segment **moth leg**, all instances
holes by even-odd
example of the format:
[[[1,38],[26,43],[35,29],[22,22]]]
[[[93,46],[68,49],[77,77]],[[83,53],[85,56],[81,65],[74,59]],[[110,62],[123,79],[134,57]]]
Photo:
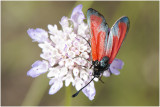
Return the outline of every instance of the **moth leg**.
[[[101,78],[102,78],[103,74],[104,73],[102,73],[99,78],[100,81],[104,84],[104,83]]]
[[[109,67],[109,70],[108,70],[111,75],[112,75],[112,73]]]
[[[91,48],[91,44],[83,37],[79,35],[77,35],[83,38],[88,44]]]
[[[93,64],[90,66],[90,70],[92,68]]]

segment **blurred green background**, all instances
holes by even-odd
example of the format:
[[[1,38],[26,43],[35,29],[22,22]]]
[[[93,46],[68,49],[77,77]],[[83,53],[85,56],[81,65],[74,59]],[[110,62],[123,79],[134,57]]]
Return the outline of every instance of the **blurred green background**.
[[[159,105],[159,1],[144,1],[140,2],[136,1],[112,1],[94,1],[96,2],[88,1],[90,2],[82,1],[83,2],[70,1],[66,2],[62,1],[49,1],[45,2],[39,1],[2,1],[1,4],[2,8],[1,19],[2,25],[1,34],[2,50],[1,48],[2,56],[1,64],[2,69],[1,76],[1,103],[3,106],[34,105],[53,106],[60,105],[89,106],[95,105],[98,106],[151,106]],[[124,15],[128,16],[130,20],[130,27],[129,32],[121,48],[117,57],[125,62],[124,68],[121,70],[121,74],[118,76],[113,75],[108,78],[103,77],[104,85],[100,82],[95,82],[96,94],[95,98],[92,102],[81,92],[77,98],[71,98],[71,96],[65,96],[69,89],[71,89],[73,94],[76,90],[70,85],[68,88],[64,87],[54,95],[49,95],[48,92],[50,87],[48,83],[49,81],[45,74],[42,75],[36,78],[31,78],[26,75],[27,71],[30,69],[32,64],[37,60],[41,59],[40,57],[41,49],[37,45],[37,43],[33,43],[30,37],[28,36],[27,31],[30,28],[42,28],[48,31],[47,26],[49,24],[57,24],[60,30],[59,20],[60,21],[62,16],[70,16],[73,8],[79,4],[83,4],[83,11],[85,15],[88,8],[92,7],[104,15],[108,24],[111,27],[117,19]],[[70,98],[71,102],[67,102]]]

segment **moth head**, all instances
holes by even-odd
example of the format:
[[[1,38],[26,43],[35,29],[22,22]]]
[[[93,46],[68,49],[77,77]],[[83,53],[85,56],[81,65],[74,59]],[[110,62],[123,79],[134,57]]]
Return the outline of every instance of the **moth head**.
[[[93,62],[94,67],[98,67],[100,63],[99,62],[97,59],[95,62],[94,60],[94,64]]]

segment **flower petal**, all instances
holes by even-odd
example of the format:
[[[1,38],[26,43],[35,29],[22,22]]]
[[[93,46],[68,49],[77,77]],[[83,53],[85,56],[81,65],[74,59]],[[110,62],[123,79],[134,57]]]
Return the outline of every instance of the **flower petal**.
[[[73,83],[73,78],[71,73],[68,73],[67,76],[66,75],[63,79],[65,80],[65,85],[67,88],[72,81]]]
[[[56,77],[57,79],[59,77],[60,69],[59,67],[52,67],[54,68],[49,68],[49,73],[47,75],[48,78]]]
[[[110,76],[110,72],[107,70],[103,72],[103,76],[108,77]]]
[[[111,72],[112,73],[116,75],[119,75],[121,73],[116,69],[122,69],[124,64],[124,62],[122,60],[118,59],[114,59],[111,65],[110,64],[110,68],[109,68]]]
[[[50,24],[48,26],[49,33],[52,34],[57,34],[58,30],[57,25],[54,25],[54,26]]]
[[[75,84],[75,87],[77,91],[81,89],[85,84],[83,80],[77,76],[76,78],[75,76],[75,79],[73,83],[73,87]]]
[[[88,79],[89,74],[84,70],[81,70],[80,74],[80,78],[81,78],[85,81],[89,80]]]
[[[41,48],[42,48],[43,53],[44,52],[46,51],[49,52],[47,51],[53,52],[51,51],[56,51],[58,50],[54,48],[51,44],[52,43],[44,42],[46,43],[41,43],[37,45]]]
[[[80,4],[81,5],[76,6],[72,12],[71,17],[72,22],[73,21],[75,29],[76,27],[77,29],[77,25],[81,23],[85,18],[83,12],[82,11],[82,7],[84,7]]]
[[[60,19],[62,20],[58,23],[60,23],[62,27],[68,27],[69,25],[68,18],[65,16],[64,16]]]
[[[87,30],[88,26],[88,25],[83,22],[84,23],[80,23],[80,25],[78,27],[78,32],[77,30],[78,35],[80,35],[86,39],[86,32],[88,29]]]
[[[75,57],[75,52],[71,51],[68,51],[68,57],[73,58]]]
[[[64,32],[65,33],[70,34],[72,32],[73,28],[71,27],[69,27],[69,21],[67,17],[65,16],[64,15],[61,19],[61,21],[59,22],[61,25]]]
[[[41,43],[47,41],[48,39],[48,34],[45,30],[38,28],[36,29],[28,29],[27,34],[28,32],[28,34],[33,40],[33,42],[37,42]]]
[[[89,57],[88,53],[86,52],[84,52],[80,54],[80,56],[86,59],[90,58]]]
[[[60,36],[64,34],[63,33],[62,30],[58,30],[58,29],[57,25],[54,25],[54,26],[50,24],[48,26],[49,33],[55,36],[56,35]]]
[[[96,93],[95,87],[94,86],[94,82],[92,81],[87,87],[86,85],[86,89],[85,87],[82,91],[89,99],[89,100],[93,100]]]
[[[63,83],[61,79],[56,79],[54,78],[50,80],[50,86],[52,83],[52,85],[49,91],[49,94],[52,95],[59,91],[62,87],[63,85]]]
[[[32,67],[27,73],[27,75],[33,77],[33,78],[38,76],[48,71],[48,62],[43,60],[44,61],[38,61],[40,60],[36,61],[33,65],[32,63]]]
[[[68,69],[66,67],[62,67],[60,70],[60,75],[59,73],[60,77],[66,76],[65,75],[68,73]]]
[[[73,74],[75,77],[79,75],[79,70],[76,66],[73,70]]]

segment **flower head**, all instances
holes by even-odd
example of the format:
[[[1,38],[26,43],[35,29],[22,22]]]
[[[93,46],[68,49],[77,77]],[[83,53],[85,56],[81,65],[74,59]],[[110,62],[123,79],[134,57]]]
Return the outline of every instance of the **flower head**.
[[[92,76],[93,70],[88,68],[91,66],[91,49],[88,43],[87,42],[90,38],[88,25],[83,21],[85,19],[84,15],[82,11],[82,5],[77,5],[79,6],[75,7],[72,13],[71,18],[69,18],[65,16],[62,17],[60,22],[59,22],[62,27],[62,30],[58,30],[57,25],[48,25],[48,31],[39,28],[35,29],[30,29],[27,31],[33,42],[39,42],[38,46],[42,49],[42,54],[41,52],[40,57],[44,60],[40,61],[36,61],[32,66],[32,67],[27,73],[28,76],[35,77],[39,76],[41,74],[48,72],[47,77],[50,79],[49,84],[51,87],[48,94],[52,95],[59,91],[63,86],[63,80],[64,82],[66,87],[70,85],[71,84],[78,90],[82,88],[84,86],[93,78]],[[103,74],[105,77],[109,77],[111,72],[112,73],[118,76],[119,72],[118,69],[121,69],[123,65],[122,61],[118,59],[115,59],[111,65],[109,70],[104,72]],[[91,100],[93,100],[96,93],[95,86],[94,88],[94,83],[93,81],[81,91]],[[96,78],[95,81],[97,81]]]

